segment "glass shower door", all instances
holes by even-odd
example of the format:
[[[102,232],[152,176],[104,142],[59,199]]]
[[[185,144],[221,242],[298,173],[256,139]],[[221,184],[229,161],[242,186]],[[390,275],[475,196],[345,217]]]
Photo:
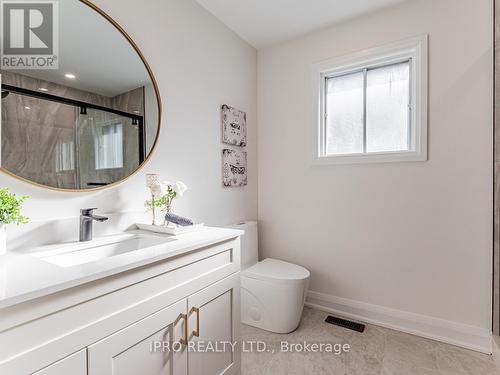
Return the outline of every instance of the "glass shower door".
[[[90,108],[85,110],[78,110],[76,125],[76,148],[78,176],[77,183],[80,189],[88,189],[107,185],[127,177],[137,169],[143,158],[143,145],[140,124],[128,117],[105,111]]]

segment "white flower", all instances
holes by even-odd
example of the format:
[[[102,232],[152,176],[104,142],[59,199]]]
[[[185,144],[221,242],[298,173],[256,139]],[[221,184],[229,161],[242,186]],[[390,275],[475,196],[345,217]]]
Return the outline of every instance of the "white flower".
[[[169,193],[171,186],[170,182],[162,182],[161,185],[162,192],[161,195],[167,195]]]
[[[176,193],[177,195],[182,196],[187,189],[187,186],[181,181],[179,181],[175,183],[172,188]]]
[[[165,193],[165,187],[161,184],[155,184],[150,188],[151,194],[154,196],[152,197],[158,198],[164,195]]]

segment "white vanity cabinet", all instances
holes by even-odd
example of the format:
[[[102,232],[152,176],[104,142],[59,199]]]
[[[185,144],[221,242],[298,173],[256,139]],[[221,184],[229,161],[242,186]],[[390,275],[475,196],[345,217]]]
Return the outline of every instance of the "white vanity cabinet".
[[[196,293],[188,298],[189,326],[193,328],[189,336],[194,348],[189,354],[188,368],[190,375],[223,374],[234,373],[239,365],[241,353],[239,342],[240,312],[239,308],[240,294],[239,288],[240,284],[239,274],[221,281]],[[209,343],[213,346],[208,347]]]
[[[41,370],[34,373],[33,375],[87,375],[87,361],[86,350],[84,349],[59,361]]]
[[[146,374],[179,375],[188,374],[192,375],[225,374],[234,373],[240,362],[240,347],[234,344],[239,341],[239,275],[235,274],[132,325],[88,347],[88,375],[129,375]],[[161,342],[169,343],[164,347],[153,348]]]
[[[187,328],[186,300],[182,300],[154,314],[88,347],[88,375],[126,375],[149,374],[182,375],[187,374],[187,351],[181,346],[180,350],[151,351],[155,342],[177,342],[182,339]]]
[[[135,375],[140,374],[205,375],[236,374],[240,372],[241,360],[239,326],[240,317],[239,302],[239,280],[240,260],[239,231],[229,237],[227,232],[218,240],[205,241],[197,247],[192,246],[174,256],[109,276],[52,294],[0,309],[0,374],[17,375]]]

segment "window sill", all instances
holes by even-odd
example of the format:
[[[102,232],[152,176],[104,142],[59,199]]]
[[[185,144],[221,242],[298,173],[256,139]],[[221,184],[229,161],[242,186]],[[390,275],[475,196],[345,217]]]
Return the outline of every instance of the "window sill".
[[[313,161],[313,165],[337,165],[360,164],[386,163],[399,162],[422,162],[428,160],[427,155],[415,152],[394,152],[390,153],[357,154],[324,156],[316,157]]]

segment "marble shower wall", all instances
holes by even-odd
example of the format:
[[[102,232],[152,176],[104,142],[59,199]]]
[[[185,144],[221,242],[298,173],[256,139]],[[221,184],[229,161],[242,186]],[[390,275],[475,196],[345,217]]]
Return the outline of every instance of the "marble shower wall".
[[[90,169],[81,184],[75,170],[75,161],[76,155],[74,149],[76,123],[79,115],[79,109],[69,105],[13,94],[2,100],[2,167],[21,177],[49,186],[70,189],[85,185],[86,180],[109,183],[119,180],[133,172],[138,165],[137,134],[135,137],[131,128],[124,133],[125,148],[124,153],[124,168],[103,170]],[[48,88],[50,94],[115,109],[130,113],[137,113],[144,116],[144,87],[139,88],[112,98],[72,88],[10,72],[2,72],[2,83],[35,91],[42,87]],[[132,148],[130,142],[135,142]]]
[[[494,188],[494,232],[493,283],[493,331],[495,335],[500,335],[500,207],[500,118],[500,0],[495,0],[495,102],[494,100],[495,122],[494,128],[495,134],[495,150],[494,171],[495,175]]]

